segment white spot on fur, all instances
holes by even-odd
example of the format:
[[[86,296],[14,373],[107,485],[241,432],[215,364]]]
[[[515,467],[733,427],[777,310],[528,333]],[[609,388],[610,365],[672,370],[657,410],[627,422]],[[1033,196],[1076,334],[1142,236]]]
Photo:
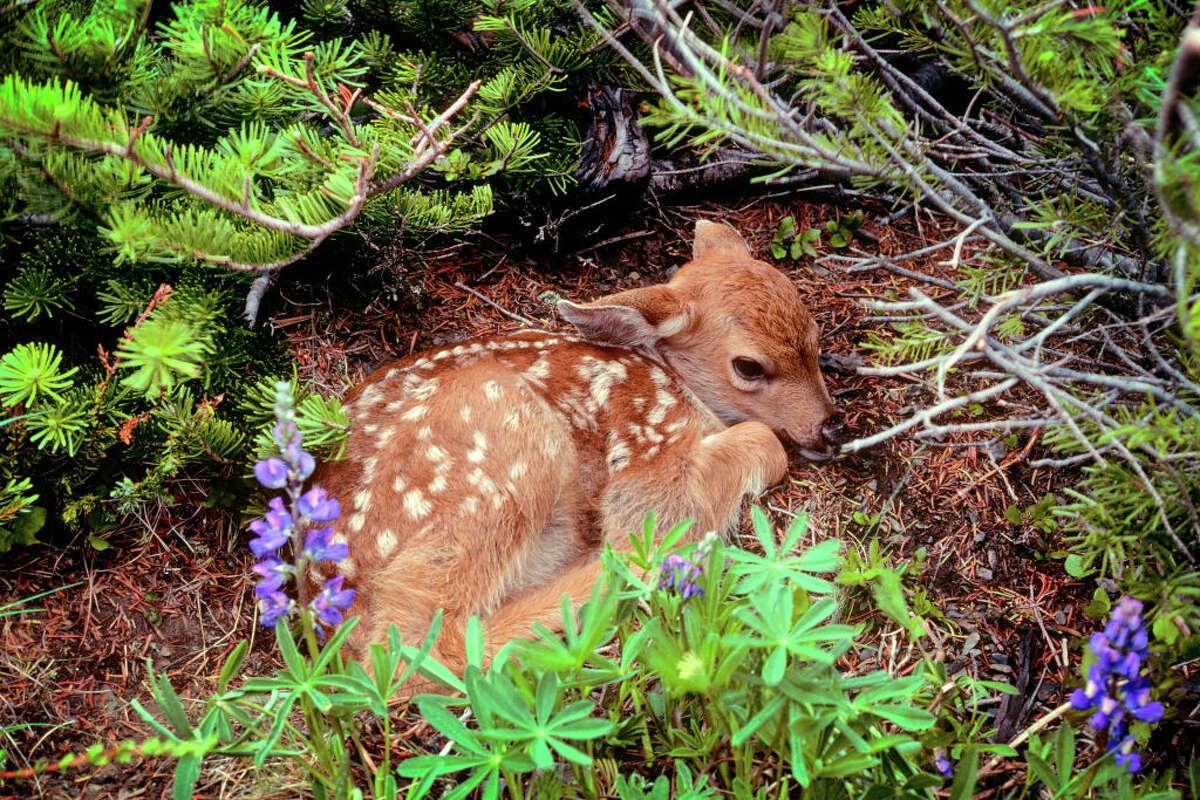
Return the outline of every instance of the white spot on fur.
[[[516,460],[510,465],[509,472],[509,476],[511,480],[518,480],[528,473],[528,468],[525,462],[521,460]]]
[[[420,519],[428,515],[432,510],[432,504],[424,495],[420,489],[413,489],[404,494],[403,500],[403,506],[411,518],[416,519]]]
[[[373,383],[366,388],[359,396],[357,403],[365,407],[369,407],[382,399],[382,391],[377,383]]]
[[[670,379],[666,372],[657,366],[653,366],[650,371],[650,375],[653,382],[660,387],[668,386]]]
[[[434,366],[433,362],[429,358],[422,357],[413,362],[413,368],[418,369],[425,369]]]
[[[473,463],[481,463],[484,459],[486,454],[487,442],[486,436],[482,432],[477,430],[473,435],[475,447],[471,450],[467,452],[467,460]]]
[[[482,496],[487,497],[492,497],[497,493],[498,489],[497,485],[489,476],[485,474],[481,468],[477,468],[467,476],[467,482],[478,488]]]
[[[551,369],[550,360],[544,355],[533,362],[523,374],[526,379],[536,383],[541,384],[549,377]]]
[[[428,412],[428,407],[418,403],[410,408],[400,416],[400,419],[406,422],[419,422]]]
[[[384,408],[385,412],[393,413],[405,407],[409,402],[408,398],[399,398],[401,399],[394,400],[385,405]]]
[[[506,430],[515,432],[520,428],[521,424],[522,414],[519,407],[513,407],[508,410],[503,421],[503,424]]]
[[[451,355],[450,351],[446,350],[442,350],[435,354],[432,358],[435,361],[443,360]]]
[[[661,388],[657,390],[655,398],[656,404],[651,410],[647,416],[647,422],[653,425],[657,425],[663,422],[669,409],[675,405],[677,401],[673,395]]]
[[[348,521],[348,526],[352,532],[357,532],[361,531],[365,523],[365,514],[359,512],[351,515]]]
[[[624,365],[617,361],[606,361],[590,356],[584,356],[577,370],[577,375],[587,384],[590,395],[589,402],[585,404],[589,411],[594,414],[598,409],[606,404],[613,385],[625,380],[627,376],[627,371]]]
[[[459,356],[464,354],[467,350],[461,345],[456,345],[451,351],[454,356]]]
[[[385,557],[390,556],[398,544],[398,539],[395,533],[390,529],[384,529],[379,535],[377,542],[377,546],[380,554]]]
[[[660,448],[659,444],[655,444],[649,448],[642,454],[643,460],[649,460],[653,458],[659,452]]]
[[[462,500],[462,509],[467,514],[473,514],[476,512],[478,505],[478,497],[472,496]]]
[[[420,441],[428,441],[432,439],[432,430],[430,426],[426,425],[419,429],[415,437]]]
[[[377,432],[379,428],[379,424],[368,424],[363,426],[361,430],[365,434],[369,435],[373,435]]]
[[[449,457],[449,453],[446,450],[435,444],[431,444],[426,450],[425,453],[426,457],[432,462],[437,463],[443,462]]]
[[[413,399],[420,401],[424,401],[433,396],[437,389],[439,383],[437,377],[432,377],[412,389],[410,394]]]
[[[447,486],[447,481],[444,475],[436,475],[431,481],[428,486],[427,489],[430,494],[437,494],[445,490]]]
[[[375,477],[375,473],[378,463],[378,456],[370,456],[363,461],[363,481],[368,484],[374,483]]]
[[[392,487],[395,492],[399,493],[403,491],[406,485],[406,481],[402,475],[397,474],[393,480]]]
[[[608,448],[606,456],[606,462],[609,467],[610,473],[614,473],[624,468],[628,463],[632,454],[628,443],[619,437],[615,431],[610,431],[608,438]]]
[[[460,416],[464,423],[469,423],[471,418],[472,410],[470,406],[464,403],[460,410]]]
[[[356,575],[357,571],[356,563],[352,557],[348,557],[338,564],[337,569],[347,578],[353,579]]]
[[[484,392],[487,399],[494,401],[499,400],[501,396],[501,392],[499,384],[493,380],[484,381],[483,388]]]

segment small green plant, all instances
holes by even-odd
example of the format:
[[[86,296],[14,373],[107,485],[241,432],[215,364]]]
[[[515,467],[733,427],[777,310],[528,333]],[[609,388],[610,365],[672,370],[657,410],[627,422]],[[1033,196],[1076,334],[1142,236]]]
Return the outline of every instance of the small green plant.
[[[826,231],[829,235],[829,243],[832,248],[839,250],[847,248],[863,222],[863,212],[859,210],[846,215],[839,215],[836,219],[826,222],[825,227]]]
[[[1059,506],[1058,499],[1052,494],[1047,493],[1038,502],[1022,510],[1016,505],[1007,506],[1004,513],[1005,519],[1014,526],[1029,525],[1043,533],[1051,533],[1058,529],[1059,521],[1054,510]]]
[[[802,231],[797,230],[794,216],[788,215],[782,219],[772,241],[771,252],[774,258],[781,259],[788,257],[796,261],[804,254],[814,259],[818,254],[816,248],[820,240],[820,231],[816,229],[809,229]]]

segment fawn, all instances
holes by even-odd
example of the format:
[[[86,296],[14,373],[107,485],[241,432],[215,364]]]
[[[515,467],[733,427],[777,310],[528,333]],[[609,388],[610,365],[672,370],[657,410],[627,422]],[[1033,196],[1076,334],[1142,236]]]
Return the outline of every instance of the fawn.
[[[341,529],[351,555],[340,567],[358,593],[350,613],[363,615],[349,645],[362,658],[370,641],[384,641],[389,623],[396,623],[407,644],[420,643],[438,607],[444,609],[443,630],[432,654],[461,675],[466,621],[479,614],[493,646],[531,634],[533,624],[561,625],[561,597],[566,592],[576,608],[586,601],[600,572],[598,553],[607,539],[620,548],[650,510],[669,523],[693,516],[692,536],[725,531],[738,520],[743,497],[760,493],[785,476],[788,459],[779,437],[793,441],[809,459],[831,456],[841,425],[818,366],[818,329],[793,284],[776,268],[753,259],[741,237],[727,225],[697,221],[692,259],[666,284],[624,291],[583,305],[561,300],[558,310],[583,336],[524,331],[418,353],[378,369],[348,395],[345,404],[354,422],[345,460],[322,465],[312,479],[343,502]]]

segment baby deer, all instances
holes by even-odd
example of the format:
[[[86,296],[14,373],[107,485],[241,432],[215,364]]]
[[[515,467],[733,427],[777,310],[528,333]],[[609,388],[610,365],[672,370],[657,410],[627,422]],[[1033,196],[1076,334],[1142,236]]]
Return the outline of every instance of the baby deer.
[[[788,463],[781,437],[812,459],[831,456],[841,424],[818,367],[818,328],[791,282],[775,268],[752,258],[740,236],[725,224],[697,223],[692,258],[667,284],[625,291],[583,305],[561,300],[557,309],[583,336],[524,331],[416,354],[376,370],[345,400],[353,425],[345,460],[322,465],[313,480],[342,501],[343,522],[338,535],[348,542],[351,557],[339,565],[358,594],[350,613],[363,615],[350,644],[361,658],[368,642],[385,640],[388,624],[395,623],[408,644],[421,642],[438,607],[444,609],[443,627],[433,655],[462,674],[465,622],[479,614],[493,646],[532,634],[532,624],[560,625],[563,593],[577,606],[586,601],[601,569],[597,555],[606,539],[620,548],[650,510],[669,523],[693,516],[692,537],[736,524],[744,496],[758,494],[784,477]]]

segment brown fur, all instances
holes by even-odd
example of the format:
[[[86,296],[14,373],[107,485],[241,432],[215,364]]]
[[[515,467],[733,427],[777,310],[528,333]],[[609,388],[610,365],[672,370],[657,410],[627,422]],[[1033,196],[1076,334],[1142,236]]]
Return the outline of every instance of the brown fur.
[[[434,655],[456,671],[464,667],[464,629],[471,615],[481,615],[492,646],[531,634],[533,623],[557,626],[564,592],[576,607],[586,600],[600,570],[596,556],[606,539],[621,548],[649,510],[668,522],[695,516],[691,537],[734,525],[744,497],[761,492],[784,476],[788,461],[779,436],[812,450],[824,449],[822,427],[835,411],[817,365],[817,328],[793,285],[776,269],[752,259],[740,237],[725,225],[698,222],[693,259],[667,284],[622,292],[582,306],[563,301],[559,310],[585,337],[526,331],[417,354],[377,370],[346,398],[354,424],[345,461],[324,464],[313,479],[343,503],[338,535],[348,540],[351,557],[341,566],[358,595],[349,613],[364,616],[350,643],[360,658],[367,642],[385,640],[388,624],[395,623],[408,644],[421,642],[437,609],[444,608],[444,624]],[[749,382],[735,375],[732,360],[749,357],[770,367],[771,379]]]

